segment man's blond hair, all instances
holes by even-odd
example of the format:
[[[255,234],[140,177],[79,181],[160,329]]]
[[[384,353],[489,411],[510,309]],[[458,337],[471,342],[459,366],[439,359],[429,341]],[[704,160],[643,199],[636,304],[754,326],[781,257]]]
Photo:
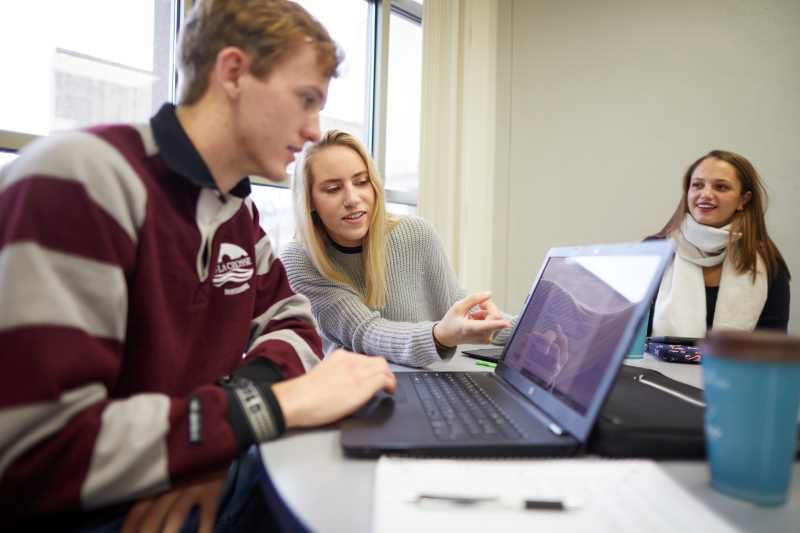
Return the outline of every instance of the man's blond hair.
[[[178,58],[181,77],[179,103],[183,105],[195,104],[206,93],[210,73],[221,50],[229,46],[237,47],[252,57],[250,72],[259,79],[266,79],[273,66],[297,46],[307,42],[316,48],[319,66],[327,77],[335,77],[342,57],[326,29],[302,7],[293,2],[285,0],[196,0],[181,31]]]

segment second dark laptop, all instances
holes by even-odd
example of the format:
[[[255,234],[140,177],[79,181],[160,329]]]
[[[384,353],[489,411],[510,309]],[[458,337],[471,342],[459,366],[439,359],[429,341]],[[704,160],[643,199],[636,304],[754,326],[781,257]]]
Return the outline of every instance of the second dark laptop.
[[[394,396],[380,395],[342,424],[341,443],[347,456],[372,457],[384,454],[475,456],[549,456],[574,454],[585,445],[590,431],[651,300],[673,249],[669,241],[651,241],[642,243],[550,249],[527,298],[517,324],[494,372],[397,372],[398,387]]]

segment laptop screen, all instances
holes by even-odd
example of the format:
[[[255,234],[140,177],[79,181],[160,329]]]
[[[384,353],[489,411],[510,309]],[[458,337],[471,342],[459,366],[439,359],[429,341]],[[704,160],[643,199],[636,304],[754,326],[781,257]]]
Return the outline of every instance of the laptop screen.
[[[553,257],[549,258],[518,322],[515,332],[504,353],[503,363],[539,389],[548,390],[557,400],[584,416],[615,359],[622,341],[631,337],[626,334],[634,314],[641,315],[640,303],[649,296],[648,291],[660,268],[662,257],[655,255],[616,255]]]

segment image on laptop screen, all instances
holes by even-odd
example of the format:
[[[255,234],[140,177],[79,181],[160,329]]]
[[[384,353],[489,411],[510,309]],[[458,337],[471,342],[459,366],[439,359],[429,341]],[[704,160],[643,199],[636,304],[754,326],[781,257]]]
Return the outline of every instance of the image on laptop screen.
[[[605,255],[598,256],[550,257],[505,352],[503,362],[540,388],[548,390],[558,399],[579,413],[585,414],[615,353],[638,303],[646,297],[648,287],[659,266],[660,258],[656,256]]]

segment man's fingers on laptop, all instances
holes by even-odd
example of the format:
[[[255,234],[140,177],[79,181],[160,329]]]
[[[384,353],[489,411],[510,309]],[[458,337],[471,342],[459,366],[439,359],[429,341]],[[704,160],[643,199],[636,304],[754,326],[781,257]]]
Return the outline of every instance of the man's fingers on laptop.
[[[380,380],[380,385],[372,391],[372,395],[379,390],[384,389],[388,392],[393,392],[396,384],[395,378],[389,367],[388,362],[383,357],[375,356],[362,356],[364,360],[358,369],[358,378],[365,381],[377,378]]]
[[[370,390],[373,392],[366,398],[370,398],[381,389],[389,394],[394,394],[396,387],[396,379],[394,375],[390,370],[386,372],[382,372],[375,374],[370,377]]]
[[[346,406],[343,413],[337,419],[350,414],[363,405],[378,392],[383,390],[390,394],[394,394],[396,387],[396,380],[385,359],[377,356],[363,356],[354,354],[358,356],[350,383],[345,383],[339,392],[344,395],[341,403]]]
[[[372,393],[382,390],[390,394],[394,394],[397,385],[396,378],[394,374],[389,367],[385,359],[381,358],[384,364],[380,367],[377,375],[382,379],[379,387]]]
[[[287,427],[310,427],[330,423],[350,414],[364,404],[378,391],[382,389],[393,392],[396,386],[396,381],[384,358],[367,356],[339,349],[331,353],[320,364],[303,376],[274,384],[272,389],[283,411]]]

